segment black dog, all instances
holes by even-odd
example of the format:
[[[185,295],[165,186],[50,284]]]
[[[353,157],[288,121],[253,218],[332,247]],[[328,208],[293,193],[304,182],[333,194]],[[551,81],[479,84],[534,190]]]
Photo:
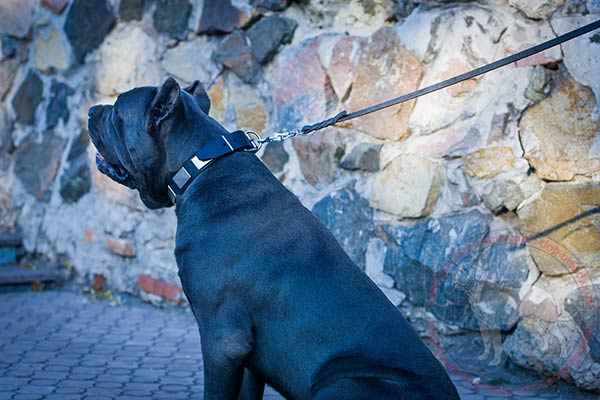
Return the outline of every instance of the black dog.
[[[260,399],[266,382],[290,399],[459,399],[456,390],[444,369],[397,310],[370,279],[350,260],[331,234],[270,172],[253,153],[234,150],[251,148],[252,144],[241,132],[229,133],[208,115],[210,100],[198,81],[182,91],[171,77],[160,87],[140,87],[120,95],[114,106],[95,106],[89,110],[89,133],[98,151],[97,162],[100,170],[118,182],[138,190],[145,205],[152,209],[170,206],[175,197],[178,222],[175,254],[184,291],[199,325],[204,361],[204,399]],[[200,157],[192,158],[198,149],[216,155],[231,153],[206,165]],[[194,179],[190,161],[203,170]]]

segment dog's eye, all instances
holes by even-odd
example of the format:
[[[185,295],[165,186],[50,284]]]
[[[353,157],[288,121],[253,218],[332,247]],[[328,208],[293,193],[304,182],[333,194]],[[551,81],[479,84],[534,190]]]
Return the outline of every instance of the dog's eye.
[[[123,121],[117,110],[114,108],[113,107],[111,114],[111,119],[113,126],[114,126],[119,129],[120,129],[123,123]]]

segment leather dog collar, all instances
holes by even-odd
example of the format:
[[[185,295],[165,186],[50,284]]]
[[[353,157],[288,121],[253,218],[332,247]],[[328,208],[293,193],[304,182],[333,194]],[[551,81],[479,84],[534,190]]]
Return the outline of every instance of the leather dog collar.
[[[177,197],[182,194],[198,174],[217,159],[231,154],[238,151],[254,151],[258,150],[259,146],[248,134],[240,130],[235,132],[225,133],[218,138],[210,141],[196,152],[193,157],[186,161],[174,176],[169,180],[168,187],[168,195],[173,204],[175,204]]]

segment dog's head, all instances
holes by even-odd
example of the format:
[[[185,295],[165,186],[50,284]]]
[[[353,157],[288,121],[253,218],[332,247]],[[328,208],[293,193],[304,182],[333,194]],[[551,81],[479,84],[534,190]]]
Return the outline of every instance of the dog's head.
[[[210,101],[202,85],[197,81],[182,90],[173,78],[169,78],[159,87],[140,87],[119,95],[114,105],[97,105],[90,108],[88,126],[91,139],[97,150],[96,161],[99,171],[121,184],[139,191],[141,199],[146,206],[153,209],[170,206],[167,190],[168,181],[185,160],[197,150],[197,146],[207,142],[211,137],[211,132],[223,131],[222,127],[208,116]]]

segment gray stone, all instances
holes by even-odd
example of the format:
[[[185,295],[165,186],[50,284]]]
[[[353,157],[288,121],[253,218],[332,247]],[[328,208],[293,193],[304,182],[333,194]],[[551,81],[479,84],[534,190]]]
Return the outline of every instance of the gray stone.
[[[261,159],[273,173],[277,173],[282,172],[285,165],[289,161],[289,156],[285,150],[282,143],[271,143],[266,145],[266,146],[261,157]]]
[[[16,39],[10,36],[6,35],[1,35],[2,58],[12,58],[17,55],[18,47],[18,43]]]
[[[260,67],[254,56],[247,37],[242,31],[235,31],[223,39],[216,47],[212,57],[216,61],[220,63],[224,66],[230,69],[241,79],[247,83],[253,83],[257,78],[260,71]]]
[[[155,10],[153,16],[154,27],[160,32],[169,34],[173,38],[181,40],[185,39],[187,32],[188,22],[192,12],[192,6],[188,0],[157,0]]]
[[[348,187],[340,191],[335,192],[327,196],[316,203],[312,210],[315,215],[327,226],[350,257],[355,262],[364,270],[365,264],[365,255],[368,243],[373,231],[373,211],[370,207],[367,200],[359,195],[352,187]]]
[[[105,37],[112,29],[116,23],[116,18],[112,6],[105,0],[75,0],[69,9],[66,19],[64,30],[71,44],[74,55],[79,63],[83,63],[87,54],[99,47]]]
[[[5,97],[11,89],[13,85],[19,66],[18,60],[11,58],[0,61],[0,100],[4,100]]]
[[[415,1],[409,0],[399,0],[394,2],[394,10],[395,14],[398,19],[403,19],[409,16],[415,9],[420,3]]]
[[[384,263],[384,271],[394,278],[396,288],[406,294],[409,302],[417,306],[428,306],[436,316],[449,323],[469,329],[478,329],[477,321],[469,304],[469,297],[460,284],[464,280],[465,268],[475,265],[482,251],[482,244],[489,231],[490,216],[475,210],[459,214],[429,219],[409,226],[397,225],[380,225],[377,230],[388,246]]]
[[[35,121],[35,113],[37,108],[43,97],[43,83],[38,75],[34,72],[30,70],[13,98],[12,103],[14,109],[17,117],[16,121],[25,125],[33,125]]]
[[[8,34],[17,37],[24,37],[28,35],[31,25],[31,20],[36,3],[36,0],[3,0],[0,4],[0,34]]]
[[[70,96],[74,94],[74,90],[64,83],[54,80],[53,79],[50,90],[50,98],[46,113],[46,122],[47,128],[53,128],[57,126],[61,119],[65,125],[69,120],[70,113],[67,101]]]
[[[123,21],[142,20],[146,0],[121,0],[119,6],[119,18]]]
[[[565,300],[565,309],[573,318],[587,340],[587,344],[589,348],[589,353],[594,362],[600,363],[600,284],[583,286],[572,292]]]
[[[381,144],[365,143],[359,143],[350,150],[350,152],[344,155],[340,162],[341,167],[348,170],[360,170],[370,172],[375,172],[379,170],[379,156],[382,146]]]
[[[53,183],[60,165],[60,161],[65,143],[64,139],[58,137],[51,132],[47,132],[39,143],[35,140],[35,135],[31,134],[19,147],[16,152],[15,163],[15,174],[20,180],[27,191],[39,201],[45,202],[49,201]]]
[[[272,59],[280,45],[288,43],[292,40],[294,32],[298,25],[297,22],[289,18],[282,17],[277,14],[263,18],[248,29],[247,33],[254,58],[261,64],[266,63]]]
[[[289,6],[290,0],[252,0],[251,3],[256,7],[268,10],[275,11],[283,11]]]
[[[12,124],[10,120],[9,116],[4,107],[0,104],[0,151],[9,151],[12,147],[12,137],[11,132]],[[3,163],[0,161],[0,169]]]
[[[546,68],[539,66],[535,66],[533,71],[529,85],[526,90],[524,94],[525,97],[535,103],[537,103],[541,101],[547,97],[550,91],[550,74],[548,73]]]
[[[87,150],[89,143],[89,136],[86,131],[82,131],[79,137],[73,142],[67,158],[69,166],[64,172],[61,178],[60,185],[60,193],[65,203],[69,204],[77,202],[81,197],[90,191],[91,187],[91,176],[88,163]]]
[[[228,33],[233,31],[238,25],[241,14],[240,10],[232,5],[230,0],[204,0],[202,14],[198,29],[198,33]]]

